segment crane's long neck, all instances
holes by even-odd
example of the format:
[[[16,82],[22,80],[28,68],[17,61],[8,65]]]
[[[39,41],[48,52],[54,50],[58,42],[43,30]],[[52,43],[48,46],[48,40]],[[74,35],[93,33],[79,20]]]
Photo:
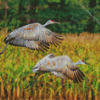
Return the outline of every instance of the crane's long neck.
[[[79,60],[78,62],[75,62],[74,65],[78,65],[79,64]]]
[[[48,20],[43,26],[45,27],[46,26],[52,23],[48,23]]]

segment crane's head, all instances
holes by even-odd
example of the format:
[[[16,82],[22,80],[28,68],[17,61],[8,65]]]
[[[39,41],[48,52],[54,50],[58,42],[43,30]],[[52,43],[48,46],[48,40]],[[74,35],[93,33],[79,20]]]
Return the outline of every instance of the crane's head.
[[[76,64],[74,65],[83,64],[89,64],[83,60],[81,60],[79,61],[73,64]]]
[[[51,20],[49,20],[42,26],[46,26],[50,24],[59,24],[61,23]]]
[[[89,64],[83,60],[81,60],[79,61],[83,64]]]
[[[52,24],[59,24],[61,23],[51,20],[49,20],[49,23]]]

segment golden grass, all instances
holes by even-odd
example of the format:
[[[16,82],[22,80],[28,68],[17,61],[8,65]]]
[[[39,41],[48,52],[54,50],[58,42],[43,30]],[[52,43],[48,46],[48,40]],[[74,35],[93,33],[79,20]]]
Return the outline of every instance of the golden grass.
[[[64,35],[65,39],[61,45],[56,47],[52,45],[48,51],[44,53],[40,51],[36,51],[23,47],[19,47],[8,45],[7,49],[5,50],[4,54],[0,55],[0,99],[8,98],[8,100],[17,98],[18,99],[24,98],[25,100],[29,98],[32,100],[43,100],[41,99],[48,100],[46,99],[51,100],[57,99],[62,100],[66,99],[71,100],[78,100],[76,99],[84,100],[88,98],[88,99],[99,100],[100,98],[100,34],[90,34],[86,32],[85,33],[81,33],[79,37],[75,34],[69,34]],[[54,53],[55,56],[65,55],[69,56],[72,60],[74,62],[78,61],[78,60],[82,59],[91,65],[79,65],[80,69],[84,72],[86,76],[83,82],[78,84],[73,83],[73,81],[69,80],[62,80],[50,74],[45,74],[40,76],[37,80],[33,87],[30,91],[24,91],[24,87],[27,86],[31,78],[34,74],[31,70],[37,62],[45,56],[50,53]],[[0,51],[4,48],[5,44],[3,41],[4,39],[9,33],[7,29],[3,29],[5,30],[0,31]]]

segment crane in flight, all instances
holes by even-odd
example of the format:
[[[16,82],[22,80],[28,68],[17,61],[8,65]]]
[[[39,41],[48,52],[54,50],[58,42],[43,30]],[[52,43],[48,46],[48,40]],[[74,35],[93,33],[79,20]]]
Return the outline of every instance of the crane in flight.
[[[54,55],[52,54],[50,54],[46,56],[38,62],[37,63],[32,70],[35,74],[35,76],[33,78],[35,81],[29,83],[29,85],[24,89],[27,89],[30,85],[31,87],[29,88],[31,88],[38,77],[40,75],[47,72],[50,72],[54,75],[60,78],[65,79],[69,78],[70,79],[77,83],[81,82],[83,79],[83,77],[85,77],[84,73],[79,69],[77,65],[80,64],[87,64],[87,63],[81,60],[76,62],[77,63],[73,63],[71,59],[67,56],[66,55],[62,56],[54,57]]]
[[[56,22],[52,20],[48,20],[44,25],[42,25],[39,23],[35,23],[29,24],[27,25],[14,30],[15,31],[13,31],[6,37],[4,41],[6,44],[6,45],[0,54],[2,54],[8,45],[8,44],[16,46],[21,46],[26,47],[32,49],[44,51],[48,49],[49,44],[54,44],[55,46],[62,42],[63,38],[64,37],[51,31],[44,26],[46,26],[50,24],[59,24],[59,22]]]

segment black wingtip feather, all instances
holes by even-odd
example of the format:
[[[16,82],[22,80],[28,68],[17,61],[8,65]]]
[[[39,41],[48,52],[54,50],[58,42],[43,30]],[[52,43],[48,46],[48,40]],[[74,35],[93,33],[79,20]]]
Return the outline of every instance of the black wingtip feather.
[[[82,82],[83,78],[84,76],[85,78],[85,76],[82,71],[78,70],[79,78],[80,76]]]
[[[42,42],[39,43],[42,44],[45,48],[49,49],[49,45],[46,44]]]
[[[76,73],[77,77],[79,82],[81,82],[81,81],[80,77],[78,73]]]
[[[78,69],[80,73],[81,73],[83,77],[85,77],[84,73],[79,69]]]
[[[40,45],[44,51],[47,51],[47,47],[46,49],[43,45]]]
[[[75,82],[78,83],[77,76],[75,72]]]

